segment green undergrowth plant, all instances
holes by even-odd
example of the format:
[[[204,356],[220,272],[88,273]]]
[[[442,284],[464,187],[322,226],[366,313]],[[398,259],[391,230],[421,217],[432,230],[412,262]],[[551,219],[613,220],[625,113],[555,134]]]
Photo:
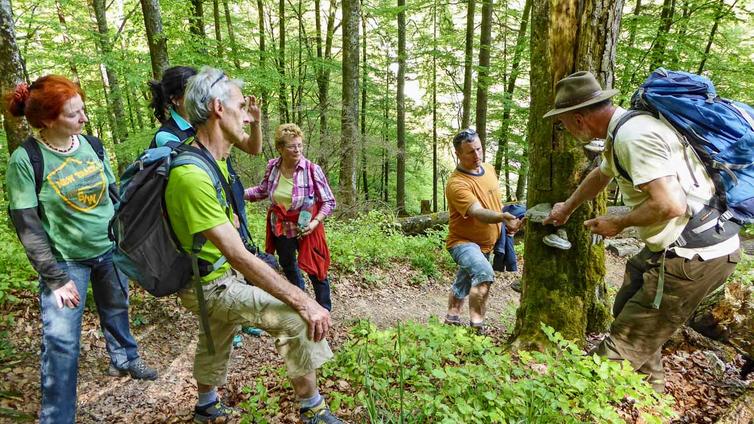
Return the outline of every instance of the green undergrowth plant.
[[[553,345],[547,352],[520,352],[513,354],[487,337],[477,335],[462,327],[446,326],[433,319],[427,324],[407,323],[382,331],[367,321],[359,322],[353,329],[349,341],[340,348],[334,360],[322,367],[322,378],[347,381],[352,389],[350,393],[330,394],[331,398],[337,400],[331,407],[363,410],[362,422],[391,423],[621,423],[620,408],[636,409],[647,423],[662,423],[673,417],[672,398],[656,394],[628,364],[609,361],[597,356],[587,356],[574,344],[565,340],[551,328],[543,326],[543,330]]]
[[[738,263],[734,272],[729,279],[729,281],[736,281],[749,286],[754,286],[754,257],[746,254],[742,252],[741,254],[742,256],[741,261]]]

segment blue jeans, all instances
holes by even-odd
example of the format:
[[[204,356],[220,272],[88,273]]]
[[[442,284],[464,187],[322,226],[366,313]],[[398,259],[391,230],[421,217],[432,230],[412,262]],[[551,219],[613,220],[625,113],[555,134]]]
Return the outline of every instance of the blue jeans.
[[[462,243],[449,249],[449,252],[454,260],[459,266],[452,288],[454,295],[457,299],[465,299],[469,294],[471,287],[476,286],[482,283],[490,283],[494,282],[494,272],[489,260],[489,253],[484,254],[476,243]]]
[[[303,278],[297,262],[298,241],[296,238],[278,237],[273,235],[275,247],[279,258],[280,264],[288,280],[293,284],[306,292],[305,282]],[[314,275],[309,273],[309,278],[314,289],[315,298],[318,304],[329,311],[331,311],[332,306],[331,302],[330,285],[328,277],[321,281]]]
[[[40,423],[75,423],[76,410],[78,365],[80,346],[81,323],[86,301],[87,287],[91,278],[94,298],[107,348],[112,364],[121,369],[127,368],[130,361],[138,358],[137,345],[129,329],[128,304],[128,281],[114,266],[112,259],[112,251],[95,258],[81,261],[59,262],[59,266],[67,270],[70,277],[75,283],[80,296],[80,302],[76,308],[58,308],[55,298],[51,290],[45,284],[40,282],[40,297],[42,328],[41,361],[40,369],[42,398],[41,402]]]

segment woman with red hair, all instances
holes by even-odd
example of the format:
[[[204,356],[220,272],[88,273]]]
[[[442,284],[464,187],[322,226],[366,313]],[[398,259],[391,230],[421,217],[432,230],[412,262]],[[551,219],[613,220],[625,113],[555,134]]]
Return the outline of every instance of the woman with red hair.
[[[95,301],[110,358],[109,374],[115,376],[130,374],[132,378],[155,380],[158,373],[146,365],[139,356],[136,342],[129,329],[128,304],[128,281],[115,267],[112,261],[113,242],[108,238],[108,224],[114,212],[114,205],[109,193],[115,193],[115,181],[106,152],[97,138],[81,135],[82,126],[88,121],[84,109],[84,94],[78,85],[61,76],[50,75],[41,77],[29,86],[20,83],[7,98],[9,111],[16,116],[24,116],[36,131],[10,157],[6,175],[11,219],[31,263],[39,275],[39,292],[42,326],[41,365],[41,423],[74,423],[76,414],[76,392],[81,326],[88,286],[90,280]]]

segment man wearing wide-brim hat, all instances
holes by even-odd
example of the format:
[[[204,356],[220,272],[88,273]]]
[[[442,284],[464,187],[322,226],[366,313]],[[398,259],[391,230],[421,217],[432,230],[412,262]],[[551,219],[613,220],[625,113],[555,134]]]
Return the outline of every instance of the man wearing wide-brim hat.
[[[704,297],[722,284],[733,271],[740,257],[738,236],[713,245],[697,248],[681,248],[676,245],[691,216],[704,208],[704,203],[714,195],[714,186],[697,157],[691,153],[684,155],[684,147],[673,129],[651,115],[631,112],[612,104],[611,98],[619,93],[615,90],[604,90],[591,73],[582,71],[567,76],[556,84],[555,107],[543,116],[557,118],[571,135],[585,143],[595,138],[606,139],[601,165],[589,173],[576,190],[564,202],[556,203],[544,224],[565,225],[572,212],[584,202],[592,199],[615,178],[623,195],[624,203],[632,209],[627,215],[600,216],[583,222],[592,233],[605,237],[615,236],[628,227],[635,226],[646,246],[642,251],[628,261],[622,286],[616,296],[613,308],[615,319],[607,336],[595,350],[599,354],[615,360],[627,359],[638,372],[645,374],[655,390],[664,392],[664,374],[661,358],[661,346],[687,320]]]

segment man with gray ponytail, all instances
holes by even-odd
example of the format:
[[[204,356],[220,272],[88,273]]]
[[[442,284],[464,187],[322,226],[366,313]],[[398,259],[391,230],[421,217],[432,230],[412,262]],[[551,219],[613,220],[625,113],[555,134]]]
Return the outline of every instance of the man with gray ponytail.
[[[301,420],[305,423],[343,423],[331,413],[318,389],[316,370],[333,355],[325,338],[331,325],[330,315],[327,311],[246,249],[235,226],[232,209],[220,204],[212,179],[206,171],[193,164],[172,168],[165,194],[165,202],[170,222],[179,241],[187,251],[191,251],[195,234],[207,239],[198,254],[201,262],[217,265],[201,274],[202,292],[208,315],[208,328],[200,328],[193,373],[197,383],[199,399],[195,408],[194,422],[208,422],[234,414],[235,410],[222,404],[217,395],[216,387],[225,384],[232,340],[241,325],[250,325],[263,329],[275,339],[275,346],[285,362],[294,391],[301,403]],[[186,140],[214,164],[227,180],[225,161],[233,147],[249,138],[244,129],[251,120],[248,100],[241,93],[242,82],[228,77],[220,70],[206,67],[189,80],[184,97],[184,106],[190,122],[196,130],[195,138]],[[193,288],[189,287],[179,293],[182,304],[198,316],[200,303]],[[214,341],[214,352],[208,347],[206,329]],[[244,278],[255,285],[246,285]]]

